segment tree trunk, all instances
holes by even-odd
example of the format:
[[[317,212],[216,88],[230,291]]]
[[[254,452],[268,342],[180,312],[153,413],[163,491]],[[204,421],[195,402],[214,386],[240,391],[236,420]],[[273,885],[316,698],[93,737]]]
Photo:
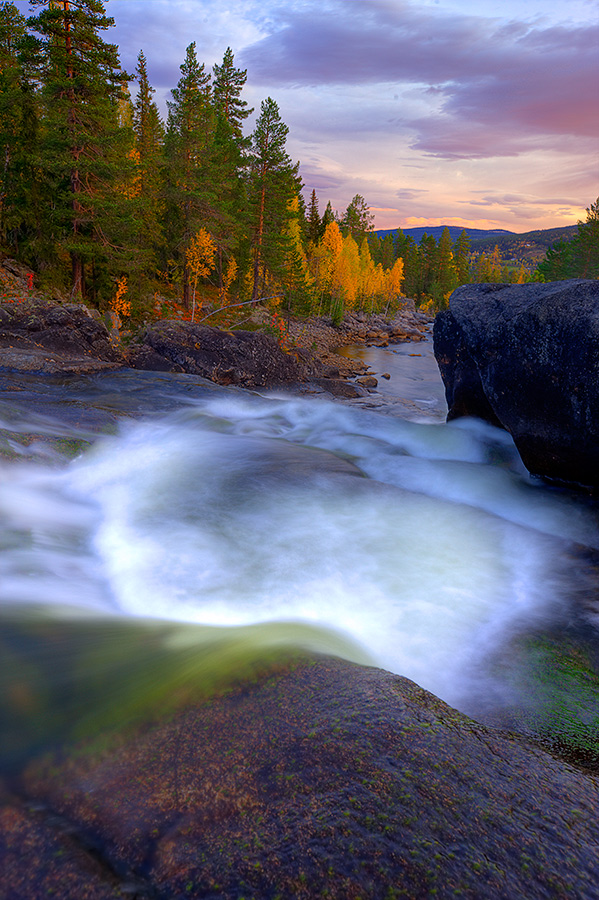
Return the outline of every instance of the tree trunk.
[[[72,272],[72,289],[71,293],[74,298],[78,297],[83,298],[85,294],[84,263],[79,254],[73,251],[70,254],[71,258]]]
[[[260,280],[260,266],[262,254],[264,223],[265,194],[266,188],[265,182],[263,178],[260,201],[259,219],[257,233],[257,244],[255,252],[253,274],[253,284],[252,301],[257,300],[259,296]]]

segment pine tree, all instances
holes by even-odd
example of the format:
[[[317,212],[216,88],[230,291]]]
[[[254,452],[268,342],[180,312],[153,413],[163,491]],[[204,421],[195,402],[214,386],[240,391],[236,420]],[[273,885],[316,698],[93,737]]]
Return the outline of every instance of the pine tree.
[[[374,218],[363,196],[356,194],[348,206],[341,222],[342,228],[347,230],[351,234],[355,241],[359,244],[366,235],[374,229]]]
[[[429,235],[425,233],[422,236],[419,247],[420,266],[419,277],[419,281],[417,295],[419,299],[423,296],[430,296],[432,287],[435,282],[436,275],[437,245],[434,235]]]
[[[599,278],[599,197],[596,202],[586,209],[587,217],[585,223],[578,221],[578,232],[571,242],[572,246],[570,269],[574,277],[587,278]]]
[[[449,296],[458,285],[458,276],[452,248],[452,242],[449,228],[445,227],[440,237],[437,249],[437,265],[436,280],[439,286],[439,296],[435,298],[441,307],[445,307]]]
[[[190,305],[190,272],[186,261],[185,252],[193,235],[202,227],[212,232],[216,186],[213,176],[215,116],[211,93],[210,76],[198,62],[195,41],[187,47],[185,60],[180,68],[181,76],[176,88],[171,91],[172,101],[168,102],[169,113],[165,143],[165,152],[167,164],[166,211],[168,254],[172,254],[183,268],[183,304],[188,309]]]
[[[214,176],[219,188],[215,203],[216,214],[212,232],[217,244],[217,270],[219,286],[222,293],[232,265],[237,267],[236,256],[240,262],[247,253],[247,242],[244,238],[248,231],[245,180],[249,139],[244,136],[242,130],[243,122],[253,111],[240,96],[247,79],[247,71],[234,67],[234,57],[231,49],[227,48],[221,66],[214,65],[213,100],[216,117],[214,166]]]
[[[384,269],[391,269],[396,261],[395,249],[392,234],[387,234],[381,242],[381,248],[379,261]]]
[[[261,103],[261,111],[252,138],[251,166],[249,186],[250,200],[252,267],[252,300],[258,298],[272,276],[276,277],[282,275],[288,246],[286,225],[290,215],[289,203],[299,192],[301,186],[298,174],[298,164],[293,164],[285,149],[289,129],[281,120],[278,105],[270,96]]]
[[[599,197],[596,202],[586,209],[587,217],[586,222],[578,221],[578,233],[567,241],[561,239],[554,243],[547,251],[545,258],[539,264],[537,268],[537,277],[545,281],[563,280],[573,278],[599,278]]]
[[[226,49],[221,66],[213,65],[213,97],[215,106],[222,114],[230,126],[234,135],[238,138],[242,138],[242,128],[244,120],[253,112],[253,108],[248,108],[247,102],[239,98],[247,80],[247,70],[235,69],[234,62],[234,56],[230,47]]]
[[[153,99],[154,90],[149,83],[146,58],[143,51],[139,52],[136,73],[138,84],[138,91],[133,110],[133,129],[135,137],[134,160],[138,187],[137,198],[138,212],[136,218],[136,231],[135,240],[138,251],[143,258],[146,270],[162,242],[161,217],[161,201],[164,129],[156,104]]]
[[[466,231],[463,229],[453,247],[455,264],[457,272],[458,285],[469,283],[470,279],[470,241]]]
[[[89,263],[95,280],[98,267],[112,254],[127,219],[116,185],[123,181],[123,169],[127,165],[123,129],[119,129],[118,114],[123,82],[127,77],[121,69],[116,46],[105,42],[99,34],[114,25],[113,19],[106,16],[103,3],[98,0],[31,0],[33,7],[46,7],[27,23],[41,38],[42,55],[39,73],[44,111],[44,126],[40,146],[43,175],[52,193],[53,203],[50,218],[43,224],[51,233],[57,250],[67,251],[71,261],[71,289],[74,296],[86,295],[85,268]]]
[[[37,180],[35,166],[38,124],[37,98],[33,80],[25,17],[21,15],[13,3],[2,3],[0,7],[0,244],[18,255],[20,243],[35,230],[36,219],[34,207]]]
[[[322,236],[324,236],[327,226],[333,222],[337,222],[337,218],[331,204],[331,201],[329,200],[325,209],[321,222],[321,228]]]

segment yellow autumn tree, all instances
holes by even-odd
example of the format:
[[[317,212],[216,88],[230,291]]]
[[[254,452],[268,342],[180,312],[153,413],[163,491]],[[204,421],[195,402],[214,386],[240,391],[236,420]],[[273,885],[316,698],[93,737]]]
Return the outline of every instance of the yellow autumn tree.
[[[318,314],[321,315],[323,300],[326,294],[331,294],[334,268],[342,250],[343,240],[338,224],[333,221],[327,224],[323,237],[313,253],[311,261],[312,275],[320,296]]]
[[[337,300],[341,300],[346,310],[355,308],[358,290],[360,269],[360,255],[358,245],[350,233],[343,239],[341,252],[334,265],[331,293]]]
[[[359,301],[359,308],[364,309],[370,307],[370,313],[374,311],[375,298],[380,291],[380,276],[382,269],[378,271],[372,258],[369,245],[365,236],[360,244],[359,261],[360,259],[359,271],[359,282],[357,286],[357,290]]]
[[[200,228],[198,232],[192,237],[185,254],[187,266],[193,282],[191,323],[194,321],[196,304],[196,291],[198,279],[206,277],[211,273],[215,265],[215,256],[217,248],[212,236],[204,228]]]
[[[403,258],[398,258],[391,269],[387,270],[385,274],[385,285],[384,290],[385,294],[386,306],[385,314],[388,314],[389,307],[391,303],[399,298],[402,294],[402,286],[404,274]]]
[[[227,266],[222,275],[222,281],[219,293],[219,299],[221,303],[226,303],[231,286],[236,279],[238,268],[237,263],[233,256],[231,256],[228,261]]]

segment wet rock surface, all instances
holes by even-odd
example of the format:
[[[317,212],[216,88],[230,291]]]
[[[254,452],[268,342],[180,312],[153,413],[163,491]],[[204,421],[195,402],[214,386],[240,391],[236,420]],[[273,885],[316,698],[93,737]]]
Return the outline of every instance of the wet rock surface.
[[[544,284],[509,285],[497,284],[463,285],[452,294],[448,310],[437,315],[434,328],[435,353],[445,385],[450,419],[472,415],[506,428],[511,434],[530,473],[554,480],[597,488],[599,481],[599,281],[574,280]]]
[[[29,808],[17,799],[5,797],[0,803],[0,896],[5,899],[55,897],[64,900],[115,900],[124,896],[120,889],[120,880],[70,833],[64,823],[51,816],[47,819],[42,811]]]
[[[599,792],[596,780],[518,739],[477,724],[402,677],[328,658],[303,659],[276,666],[253,681],[161,722],[130,729],[101,742],[83,744],[31,764],[21,782],[22,791],[70,821],[78,834],[93,845],[106,866],[126,879],[141,878],[158,898],[390,897],[596,898],[599,875]],[[12,877],[17,884],[26,861],[12,856]],[[27,897],[47,897],[42,885]],[[13,833],[9,819],[4,841]]]

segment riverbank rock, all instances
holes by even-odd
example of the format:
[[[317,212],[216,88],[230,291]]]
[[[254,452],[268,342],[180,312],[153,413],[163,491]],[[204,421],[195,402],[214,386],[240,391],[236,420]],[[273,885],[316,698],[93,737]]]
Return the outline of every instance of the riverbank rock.
[[[452,293],[448,310],[437,315],[434,327],[435,354],[445,386],[449,410],[448,420],[471,414],[510,431],[525,464],[531,473],[553,480],[599,488],[599,280],[573,280],[545,284],[506,285],[502,284],[464,285]]]
[[[307,359],[305,355],[286,353],[272,336],[263,333],[242,331],[228,332],[205,326],[166,320],[145,328],[134,345],[129,348],[128,363],[133,368],[188,373],[202,376],[222,385],[236,385],[248,388],[271,387],[304,380],[310,374],[320,374],[322,368],[314,358]]]
[[[124,364],[122,356],[115,347],[106,328],[87,307],[81,304],[58,305],[37,299],[0,305],[0,368],[14,371],[79,374],[87,374],[120,367]]]
[[[402,677],[332,659],[316,658],[281,664],[226,694],[175,714],[172,718],[53,755],[30,765],[21,783],[24,793],[66,819],[108,868],[126,879],[144,879],[151,896],[202,898],[381,898],[406,896],[413,898],[545,898],[596,897],[599,880],[599,788],[595,779],[517,739],[477,724]],[[41,890],[27,895],[32,900],[48,895]]]

